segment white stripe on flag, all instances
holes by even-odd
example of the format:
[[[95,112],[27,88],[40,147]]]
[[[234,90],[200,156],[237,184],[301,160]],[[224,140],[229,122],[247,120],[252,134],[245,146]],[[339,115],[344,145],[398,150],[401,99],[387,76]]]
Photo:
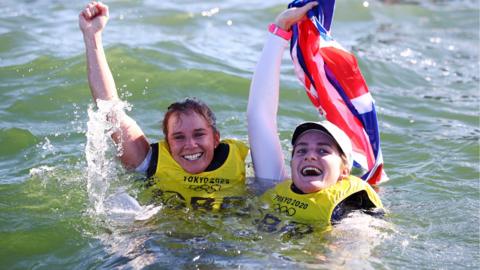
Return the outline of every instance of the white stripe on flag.
[[[369,92],[367,93],[350,100],[360,115],[361,114],[366,113],[372,111],[374,102],[372,97],[370,93]]]
[[[352,155],[355,162],[357,162],[364,170],[368,170],[368,164],[366,156],[360,153],[353,151]]]
[[[326,40],[322,37],[320,37],[320,48],[332,47],[346,52],[350,53],[349,51],[345,49],[342,45],[335,40],[331,39],[332,40]]]
[[[296,42],[294,43],[294,47],[292,50],[292,59],[294,63],[294,67],[295,73],[296,73],[298,78],[304,86],[305,84],[306,86],[305,74],[300,64],[299,63],[297,53],[297,49],[298,43]]]
[[[313,84],[311,84],[309,90],[308,88],[309,93],[317,99],[318,99],[318,95],[316,90]]]

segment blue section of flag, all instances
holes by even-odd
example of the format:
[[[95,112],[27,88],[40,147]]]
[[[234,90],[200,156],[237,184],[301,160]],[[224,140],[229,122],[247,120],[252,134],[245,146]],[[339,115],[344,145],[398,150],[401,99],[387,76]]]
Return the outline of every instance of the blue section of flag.
[[[383,180],[388,180],[383,170],[383,157],[381,152],[379,131],[375,105],[364,79],[360,72],[355,57],[347,51],[331,37],[330,30],[332,23],[335,4],[334,0],[323,1],[319,0],[296,0],[289,4],[289,8],[294,7],[301,7],[310,2],[315,1],[320,3],[306,14],[310,20],[300,22],[292,26],[291,54],[299,79],[304,85],[310,99],[320,112],[324,112],[327,119],[341,128],[351,138],[354,150],[354,165],[367,171],[362,178],[372,184],[376,184]]]

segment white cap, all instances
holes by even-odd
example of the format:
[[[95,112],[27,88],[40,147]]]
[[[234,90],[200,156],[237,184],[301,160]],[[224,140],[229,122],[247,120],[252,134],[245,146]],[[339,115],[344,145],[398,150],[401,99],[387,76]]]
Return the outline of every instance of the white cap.
[[[326,133],[332,137],[340,149],[345,155],[347,159],[349,169],[351,169],[353,164],[352,148],[352,144],[350,139],[345,133],[345,132],[332,123],[328,121],[324,120],[319,122],[305,122],[297,126],[292,136],[291,144],[294,145],[299,136],[305,132],[313,129],[322,131]]]

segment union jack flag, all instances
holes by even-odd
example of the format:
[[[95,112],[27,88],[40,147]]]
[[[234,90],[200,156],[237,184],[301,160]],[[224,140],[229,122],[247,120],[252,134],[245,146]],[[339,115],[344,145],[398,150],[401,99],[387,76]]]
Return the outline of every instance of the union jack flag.
[[[389,179],[383,169],[383,158],[380,146],[380,140],[378,124],[374,102],[358,66],[355,56],[342,47],[330,34],[330,29],[333,17],[335,0],[294,0],[288,7],[300,7],[312,1],[317,1],[319,4],[307,13],[308,20],[300,21],[292,27],[293,34],[291,41],[290,51],[296,73],[300,81],[305,87],[308,96],[313,104],[325,118],[339,127],[349,136],[352,142],[353,150],[354,166],[367,172],[361,178],[373,185]]]

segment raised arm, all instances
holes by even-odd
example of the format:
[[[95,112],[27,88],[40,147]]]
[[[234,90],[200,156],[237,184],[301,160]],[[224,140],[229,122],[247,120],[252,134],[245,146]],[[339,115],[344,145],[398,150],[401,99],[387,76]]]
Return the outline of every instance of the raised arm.
[[[115,83],[107,62],[102,43],[102,32],[108,20],[109,13],[107,5],[97,2],[91,2],[86,7],[79,15],[79,25],[83,35],[86,51],[88,78],[92,96],[95,102],[98,100],[115,101],[119,101]],[[113,134],[112,137],[116,143],[121,143],[123,152],[120,158],[124,166],[129,169],[136,168],[145,158],[149,150],[149,144],[143,132],[134,120],[124,113],[120,113],[113,116],[111,120],[119,123],[120,131]]]
[[[288,43],[286,40],[272,34],[268,34],[267,40],[262,51],[260,58],[255,69],[251,84],[247,110],[249,143],[256,177],[260,179],[271,180],[282,180],[286,177],[284,159],[279,138],[277,134],[277,113],[279,101],[279,86],[280,66],[284,50]]]
[[[279,86],[280,68],[283,52],[288,42],[280,37],[272,34],[269,34],[256,67],[252,80],[250,91],[247,111],[249,140],[252,158],[256,177],[260,179],[279,181],[287,177],[284,158],[277,129],[277,115],[279,100]],[[304,19],[306,12],[313,7],[317,5],[317,2],[312,2],[301,8],[293,8],[283,11],[275,20],[276,25],[284,30],[289,31],[292,25],[298,21]]]

